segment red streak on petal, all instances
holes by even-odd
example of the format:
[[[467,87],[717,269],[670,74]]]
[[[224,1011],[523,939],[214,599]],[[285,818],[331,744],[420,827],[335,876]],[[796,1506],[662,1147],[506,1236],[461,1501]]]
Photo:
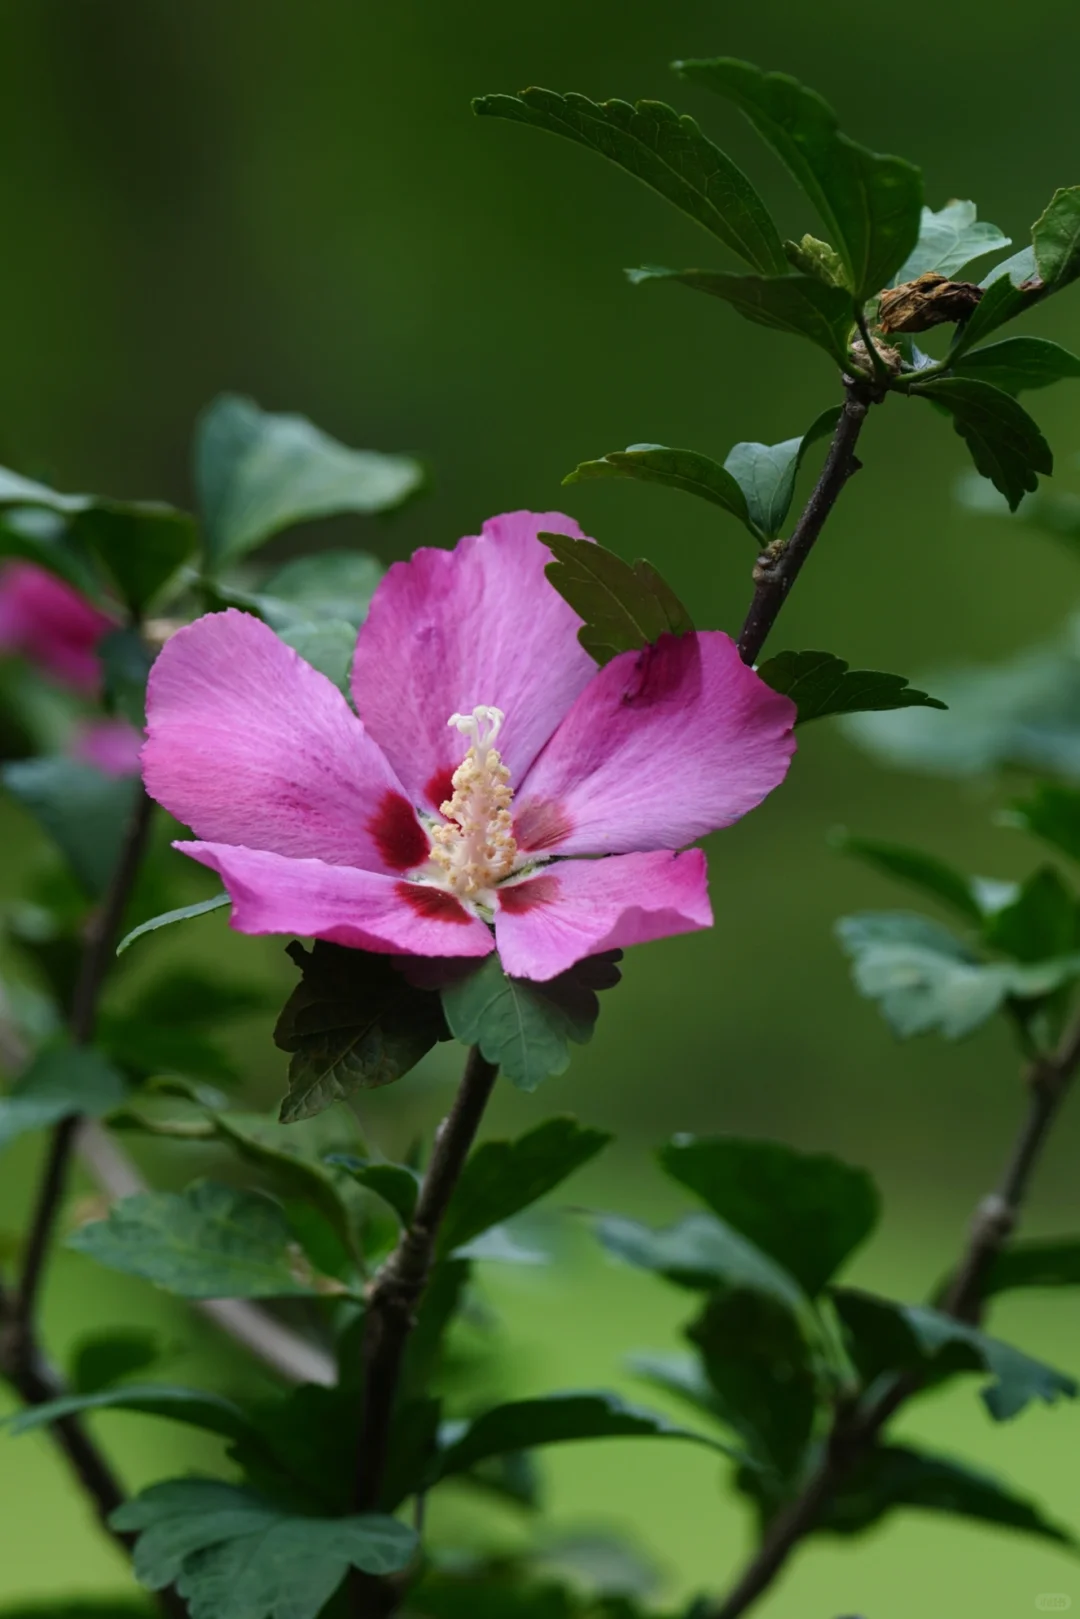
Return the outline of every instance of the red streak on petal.
[[[429,855],[429,841],[411,805],[400,793],[387,790],[369,824],[369,830],[386,865],[393,870],[405,871],[423,863]]]
[[[431,886],[415,883],[401,882],[396,885],[397,895],[426,920],[445,922],[451,924],[470,924],[474,919],[452,895]]]
[[[550,875],[544,875],[532,880],[502,887],[498,890],[500,910],[511,915],[524,914],[537,906],[550,903],[557,898],[560,886],[557,877]]]
[[[428,782],[424,790],[429,803],[437,810],[441,810],[442,803],[452,798],[454,790],[453,779],[454,770],[450,767],[445,767],[435,772]]]
[[[572,830],[570,821],[562,807],[556,801],[526,803],[518,812],[514,824],[514,836],[520,850],[531,852],[538,852],[554,846],[563,840]]]

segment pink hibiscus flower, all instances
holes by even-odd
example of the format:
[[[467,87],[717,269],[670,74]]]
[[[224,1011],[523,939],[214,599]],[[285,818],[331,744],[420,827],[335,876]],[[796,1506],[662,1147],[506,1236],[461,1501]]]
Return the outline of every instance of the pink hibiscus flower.
[[[493,519],[451,551],[426,549],[389,569],[359,634],[351,681],[356,708],[259,620],[234,610],[205,617],[171,637],[151,670],[143,766],[147,790],[199,838],[176,846],[220,874],[233,901],[232,926],[247,934],[292,933],[374,951],[425,956],[482,957],[496,948],[509,975],[547,981],[588,955],[711,925],[703,852],[674,852],[753,809],[783,778],[793,751],[794,706],[743,665],[730,638],[716,631],[670,638],[597,667],[576,639],[580,620],[543,574],[551,555],[536,536],[542,530],[585,536],[564,515],[520,512]]]
[[[100,687],[100,670],[96,649],[103,635],[116,627],[115,622],[72,586],[33,563],[19,560],[5,563],[0,570],[0,651],[19,655],[56,680],[81,695],[94,696]]]

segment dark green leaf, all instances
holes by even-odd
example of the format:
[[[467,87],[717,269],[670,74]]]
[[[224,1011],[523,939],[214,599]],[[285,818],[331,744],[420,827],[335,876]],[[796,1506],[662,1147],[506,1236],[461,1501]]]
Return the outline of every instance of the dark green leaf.
[[[408,457],[352,450],[325,434],[302,416],[263,412],[251,399],[224,394],[204,412],[197,426],[195,449],[195,478],[204,521],[207,558],[212,571],[250,551],[276,533],[299,522],[345,512],[369,514],[396,509],[422,487],[425,473],[419,463]]]
[[[356,646],[356,629],[344,620],[324,619],[318,622],[299,624],[279,632],[280,638],[288,645],[294,648],[305,661],[324,675],[348,697],[350,693],[350,673]]]
[[[71,1368],[68,1382],[73,1392],[80,1394],[94,1393],[110,1387],[136,1372],[143,1371],[161,1359],[162,1345],[154,1332],[137,1328],[118,1328],[99,1333],[92,1333],[79,1341],[71,1353]]]
[[[687,1333],[701,1353],[715,1399],[718,1416],[744,1441],[751,1459],[788,1479],[798,1470],[811,1435],[818,1400],[817,1381],[810,1351],[793,1314],[781,1301],[763,1292],[736,1290],[713,1297]]]
[[[1015,511],[1025,493],[1037,488],[1037,473],[1050,474],[1053,470],[1053,456],[1037,424],[1009,394],[985,381],[970,377],[938,376],[916,384],[910,391],[940,403],[952,414],[955,430],[966,442],[977,470],[994,484]]]
[[[122,627],[105,635],[98,645],[105,695],[109,707],[141,732],[145,722],[145,700],[147,680],[154,656],[136,630]]]
[[[982,925],[984,914],[973,879],[936,857],[921,850],[877,840],[854,837],[842,831],[833,834],[829,841],[837,852],[853,856],[881,873],[905,883],[938,900],[971,922]]]
[[[1075,951],[1080,945],[1080,921],[1076,902],[1053,867],[1044,867],[1032,875],[1022,886],[1015,900],[993,913],[985,922],[984,938],[990,946],[1024,963],[1042,962]]]
[[[706,1214],[690,1214],[668,1228],[655,1229],[623,1216],[609,1215],[597,1220],[597,1235],[606,1249],[624,1262],[661,1274],[680,1285],[709,1292],[720,1286],[765,1294],[795,1312],[807,1304],[799,1285],[790,1273],[736,1230]]]
[[[405,1569],[415,1552],[416,1532],[391,1518],[377,1515],[324,1519],[291,1514],[250,1490],[215,1480],[190,1478],[154,1485],[116,1510],[109,1521],[118,1531],[138,1533],[133,1565],[140,1582],[156,1591],[174,1583],[198,1619],[316,1619],[352,1566],[377,1576]]]
[[[582,646],[602,665],[618,653],[653,644],[665,634],[691,633],[694,626],[687,610],[652,565],[641,558],[632,566],[594,542],[544,532],[539,537],[557,559],[544,570],[550,582],[584,621],[578,636]]]
[[[870,1175],[829,1155],[801,1153],[778,1142],[747,1140],[731,1137],[701,1138],[680,1135],[660,1150],[659,1159],[666,1172],[700,1198],[723,1221],[783,1267],[810,1294],[815,1296],[875,1227],[880,1213],[880,1196]]]
[[[906,677],[875,671],[851,670],[845,661],[827,652],[782,652],[759,667],[758,674],[772,688],[790,697],[797,707],[797,725],[826,715],[916,707],[946,708],[941,701],[909,686]]]
[[[194,518],[169,506],[152,503],[125,504],[101,501],[75,516],[70,527],[73,540],[99,558],[131,613],[139,616],[195,552],[197,545],[197,530]]]
[[[971,351],[950,368],[958,375],[984,381],[1011,395],[1015,395],[1022,391],[1044,387],[1065,378],[1080,377],[1080,359],[1056,343],[1036,337],[1014,337]]]
[[[1027,310],[1045,296],[1045,287],[1039,276],[1032,247],[1026,247],[996,266],[982,281],[983,297],[967,320],[958,327],[948,358],[950,365],[972,349],[990,333]]]
[[[478,968],[441,992],[446,1019],[455,1038],[467,1045],[479,1045],[486,1060],[499,1066],[505,1077],[521,1089],[531,1091],[547,1076],[564,1072],[570,1061],[570,1042],[586,1044],[591,1038],[599,1012],[598,992],[615,986],[622,977],[617,965],[622,952],[613,951],[587,958],[557,977],[544,983],[507,977],[494,953],[486,958]]]
[[[879,1446],[872,1450],[845,1479],[820,1520],[820,1529],[839,1534],[860,1534],[899,1507],[944,1513],[1009,1528],[1067,1545],[1076,1544],[1072,1533],[1046,1518],[1035,1502],[1014,1493],[1007,1484],[958,1460],[900,1446]]]
[[[750,63],[728,58],[675,62],[675,72],[735,102],[781,159],[817,209],[844,257],[856,297],[862,302],[883,288],[914,248],[919,235],[922,206],[922,181],[918,169],[898,158],[871,153],[840,132],[834,113],[820,96],[785,74],[765,73]]]
[[[773,445],[745,442],[736,444],[726,458],[725,468],[742,490],[753,529],[771,540],[777,536],[787,516],[794,493],[796,476],[806,451],[817,441],[832,434],[839,419],[839,407],[822,412],[803,436]]]
[[[328,550],[295,558],[276,571],[260,586],[258,599],[266,601],[267,610],[264,615],[276,631],[288,630],[294,625],[328,620],[347,622],[355,631],[364,620],[372,598],[385,570],[376,557],[361,551]]]
[[[102,1117],[120,1107],[127,1098],[128,1087],[124,1078],[102,1054],[90,1048],[55,1046],[40,1052],[7,1095],[0,1096],[0,1148],[27,1131],[49,1127],[66,1118],[81,1114],[90,1117]]]
[[[846,289],[830,286],[815,277],[799,274],[766,278],[695,269],[677,271],[657,266],[647,266],[626,271],[633,285],[656,280],[671,280],[728,302],[747,320],[788,334],[804,336],[828,353],[845,370],[848,364],[848,344],[853,329],[854,317],[851,295]]]
[[[171,1026],[135,1016],[102,1013],[98,1021],[98,1044],[115,1062],[133,1077],[147,1079],[154,1075],[182,1075],[226,1082],[239,1078],[235,1062],[219,1044],[196,1029],[175,1024]]]
[[[447,1033],[436,993],[411,986],[389,957],[317,941],[310,952],[295,942],[286,949],[301,971],[301,980],[283,1009],[274,1032],[275,1044],[291,1054],[288,1094],[281,1107],[282,1123],[312,1116],[359,1089],[390,1084],[409,1071]]]
[[[3,766],[2,778],[7,789],[57,845],[76,878],[92,897],[101,896],[110,881],[135,801],[136,784],[132,779],[111,777],[89,765],[59,756],[21,760]]]
[[[113,1269],[140,1276],[169,1292],[190,1298],[265,1297],[318,1295],[327,1291],[326,1283],[315,1277],[299,1250],[281,1207],[261,1194],[201,1180],[182,1193],[146,1192],[119,1200],[105,1218],[80,1227],[68,1238],[68,1246]]]
[[[983,1398],[992,1416],[998,1421],[1014,1417],[1035,1399],[1050,1404],[1062,1397],[1075,1398],[1079,1389],[1073,1378],[1029,1357],[1023,1352],[929,1306],[899,1304],[855,1289],[836,1289],[833,1300],[846,1329],[853,1359],[867,1385],[888,1373],[912,1371],[940,1376],[968,1370],[989,1373],[994,1381],[983,1390]]]
[[[457,1184],[440,1233],[439,1250],[446,1255],[545,1196],[598,1153],[613,1139],[607,1133],[580,1126],[574,1118],[555,1116],[513,1141],[487,1141],[473,1151]]]
[[[894,286],[910,281],[927,272],[935,272],[949,279],[959,279],[973,262],[989,253],[1011,246],[1011,239],[1003,235],[995,225],[977,219],[976,205],[972,201],[951,200],[940,210],[922,209],[918,241],[911,254],[893,279]]]
[[[731,1455],[731,1450],[707,1434],[687,1430],[660,1415],[630,1404],[614,1394],[582,1391],[517,1401],[495,1407],[470,1421],[445,1425],[437,1477],[443,1478],[466,1471],[487,1458],[508,1452],[526,1450],[549,1444],[594,1439],[651,1437],[688,1440]]]
[[[132,929],[121,941],[117,948],[117,955],[123,953],[137,938],[171,924],[206,914],[232,904],[228,893],[222,893],[212,898],[182,907],[156,916]]]
[[[101,582],[91,558],[73,542],[67,517],[39,506],[0,507],[0,558],[24,558],[35,563],[92,598],[99,594]],[[5,490],[13,475],[0,467],[0,491]]]
[[[723,508],[756,532],[748,516],[746,500],[739,485],[729,471],[708,457],[693,451],[675,449],[653,444],[630,445],[625,451],[611,452],[601,459],[584,462],[562,480],[564,485],[603,478],[624,478],[655,483],[692,493]]]
[[[392,1208],[403,1225],[408,1225],[413,1217],[421,1182],[418,1173],[406,1165],[366,1160],[351,1154],[340,1153],[330,1155],[323,1161],[331,1166],[343,1169],[360,1185],[373,1192]]]
[[[1009,821],[1063,852],[1075,861],[1080,861],[1080,790],[1049,783],[1040,783],[1030,798],[1013,804],[1009,814]]]
[[[1014,1242],[995,1257],[981,1285],[980,1294],[985,1299],[1013,1289],[1071,1287],[1080,1285],[1080,1238],[1060,1238],[1034,1239]]]
[[[1057,291],[1080,276],[1080,186],[1057,189],[1044,212],[1032,227],[1032,242],[1038,273],[1049,291]]]
[[[755,268],[767,274],[783,274],[786,263],[779,234],[761,198],[740,169],[702,133],[695,121],[656,101],[594,103],[582,94],[561,95],[539,88],[526,89],[519,96],[495,95],[477,98],[472,104],[477,115],[502,117],[558,133],[602,155],[650,187],[704,227]]]
[[[220,1141],[228,1144],[241,1158],[264,1173],[280,1196],[300,1201],[315,1210],[337,1235],[346,1253],[354,1251],[355,1237],[348,1207],[339,1193],[333,1177],[324,1167],[313,1151],[306,1152],[297,1132],[259,1114],[216,1112],[211,1117]]]
[[[39,1428],[68,1415],[101,1410],[119,1410],[169,1419],[232,1439],[244,1437],[251,1432],[251,1425],[243,1410],[233,1402],[212,1392],[165,1384],[127,1384],[118,1387],[86,1393],[68,1395],[18,1413],[7,1421],[7,1430],[13,1437]]]

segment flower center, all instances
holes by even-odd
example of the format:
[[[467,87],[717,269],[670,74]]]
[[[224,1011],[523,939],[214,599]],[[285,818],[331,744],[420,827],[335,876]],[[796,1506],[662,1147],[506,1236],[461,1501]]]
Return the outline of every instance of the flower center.
[[[454,714],[447,723],[472,741],[468,751],[452,777],[453,796],[439,806],[446,822],[431,829],[431,861],[439,868],[444,884],[454,893],[472,899],[510,874],[518,853],[512,830],[510,773],[495,745],[505,717],[501,709],[479,705],[468,715]]]

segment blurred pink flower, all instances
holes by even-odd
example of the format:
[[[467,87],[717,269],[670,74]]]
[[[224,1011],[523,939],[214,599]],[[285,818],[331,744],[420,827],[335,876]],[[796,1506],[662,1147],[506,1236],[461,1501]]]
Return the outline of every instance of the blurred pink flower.
[[[144,738],[126,719],[115,717],[100,717],[81,720],[76,726],[67,751],[71,757],[95,767],[104,774],[113,777],[133,776],[139,774],[141,749]]]
[[[743,665],[731,640],[719,631],[667,638],[644,651],[623,653],[599,670],[577,640],[580,619],[544,577],[550,554],[536,536],[544,529],[581,536],[576,523],[561,515],[519,512],[493,519],[451,551],[428,549],[389,569],[360,631],[351,678],[357,716],[339,691],[257,619],[233,610],[205,617],[171,637],[151,671],[143,765],[147,789],[200,839],[176,846],[220,874],[232,898],[232,926],[246,933],[297,933],[368,950],[424,956],[486,956],[494,947],[511,975],[546,981],[591,954],[711,925],[704,854],[674,851],[751,810],[784,778],[793,749],[794,706]]]
[[[33,563],[17,560],[0,565],[0,651],[21,656],[61,684],[83,695],[94,696],[100,687],[100,671],[96,650],[101,637],[116,626],[111,618],[70,585]]]

